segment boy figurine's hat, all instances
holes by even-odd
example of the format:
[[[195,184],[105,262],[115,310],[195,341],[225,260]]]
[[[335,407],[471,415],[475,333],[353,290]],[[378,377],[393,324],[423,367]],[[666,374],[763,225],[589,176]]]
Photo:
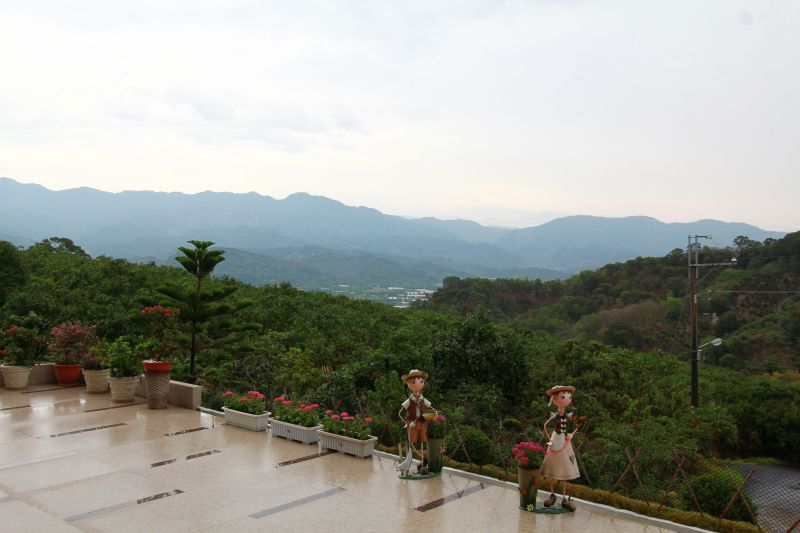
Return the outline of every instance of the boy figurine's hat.
[[[429,377],[427,373],[417,369],[413,369],[407,374],[402,376],[401,378],[404,383],[406,383],[408,379],[420,377],[427,381],[428,377]]]
[[[551,397],[559,392],[566,391],[573,393],[575,392],[575,386],[567,386],[557,385],[553,387],[546,391],[546,394]]]

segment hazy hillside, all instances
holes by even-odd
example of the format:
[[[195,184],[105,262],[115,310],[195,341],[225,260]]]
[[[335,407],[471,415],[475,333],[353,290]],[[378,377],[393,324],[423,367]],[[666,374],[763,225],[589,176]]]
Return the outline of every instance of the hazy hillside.
[[[242,262],[226,264],[227,274],[255,283],[287,280],[302,287],[318,287],[333,283],[375,283],[432,288],[446,276],[519,277],[554,279],[588,268],[641,256],[661,256],[677,247],[685,247],[687,234],[710,234],[716,238],[711,244],[729,245],[733,238],[741,234],[757,240],[782,237],[781,233],[763,231],[752,226],[708,220],[685,224],[666,224],[648,217],[604,218],[584,216],[565,217],[533,228],[519,229],[488,227],[466,220],[410,219],[384,214],[372,208],[348,206],[324,197],[298,193],[281,200],[253,193],[242,194],[207,192],[192,194],[133,191],[109,193],[87,188],[56,191],[0,177],[0,236],[23,247],[55,235],[70,238],[93,256],[106,255],[138,261],[166,261],[185,240],[201,238],[241,252]],[[328,250],[311,255],[285,252],[307,247]]]
[[[719,246],[730,246],[737,236],[744,235],[756,240],[782,237],[786,233],[770,231],[765,231],[748,224],[723,222],[714,220],[701,220],[689,223],[663,223],[653,218],[641,216],[618,218],[607,218],[588,216],[569,216],[546,223],[536,227],[514,230],[498,238],[495,244],[504,249],[522,255],[528,263],[543,267],[572,272],[638,257],[661,256],[676,248],[686,248],[688,235],[710,235],[714,239],[703,243]]]

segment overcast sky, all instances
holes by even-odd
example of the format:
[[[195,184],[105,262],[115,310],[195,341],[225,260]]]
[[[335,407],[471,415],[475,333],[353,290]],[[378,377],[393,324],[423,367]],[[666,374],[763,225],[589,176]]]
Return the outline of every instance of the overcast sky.
[[[467,0],[383,1],[60,1],[3,0],[0,4],[0,175],[57,189],[87,186],[109,191],[134,190],[255,192],[281,198],[299,190],[399,215],[455,217],[512,225],[531,225],[558,214],[649,215],[670,223],[708,218],[751,223],[768,230],[800,230],[800,3],[794,0],[534,1]]]

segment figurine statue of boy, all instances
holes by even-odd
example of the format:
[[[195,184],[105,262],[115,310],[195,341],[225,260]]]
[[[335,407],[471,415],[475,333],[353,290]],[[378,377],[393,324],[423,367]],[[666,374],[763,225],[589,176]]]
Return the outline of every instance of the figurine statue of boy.
[[[566,414],[565,410],[571,403],[575,387],[556,385],[548,390],[547,394],[550,398],[549,405],[555,404],[558,408],[556,412],[552,412],[550,418],[544,423],[544,432],[549,440],[541,469],[541,475],[550,480],[550,487],[551,495],[544,503],[544,507],[552,507],[556,502],[555,483],[558,479],[562,481],[562,508],[574,511],[576,507],[571,497],[567,498],[566,491],[566,480],[571,480],[580,477],[580,473],[572,444],[573,437],[578,430],[572,412]],[[554,420],[554,429],[552,433],[548,432],[547,425]],[[568,432],[568,422],[572,422],[575,427],[571,433]]]
[[[424,447],[427,442],[427,422],[423,415],[429,407],[438,413],[432,406],[430,401],[425,398],[421,393],[428,378],[428,374],[417,369],[412,369],[409,373],[401,377],[411,391],[410,395],[403,403],[398,413],[399,418],[404,421],[409,445],[408,456],[398,467],[406,476],[411,466],[412,458],[412,450],[423,460],[418,469],[418,473],[424,473],[427,466],[427,457],[424,451]],[[420,443],[420,451],[415,448],[416,443]]]

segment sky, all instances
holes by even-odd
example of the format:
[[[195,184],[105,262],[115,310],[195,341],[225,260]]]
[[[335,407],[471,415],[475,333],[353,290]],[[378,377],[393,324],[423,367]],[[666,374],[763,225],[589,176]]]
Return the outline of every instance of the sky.
[[[213,0],[65,1],[3,0],[0,10],[0,176],[57,189],[86,186],[113,192],[127,190],[256,192],[278,198],[302,191],[403,216],[464,218],[497,225],[528,226],[569,213],[612,217],[647,215],[666,222],[685,222],[708,218],[749,223],[768,230],[800,230],[800,38],[800,2],[793,0],[582,1],[578,0],[277,1]]]

